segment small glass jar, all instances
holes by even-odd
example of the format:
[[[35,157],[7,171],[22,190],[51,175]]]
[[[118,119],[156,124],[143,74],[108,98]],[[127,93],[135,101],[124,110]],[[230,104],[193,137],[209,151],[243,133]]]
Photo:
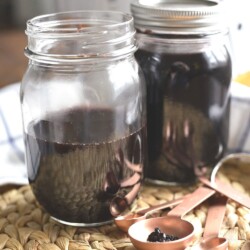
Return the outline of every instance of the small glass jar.
[[[148,143],[148,158],[149,162],[145,172],[145,176],[147,180],[155,183],[177,185],[175,184],[186,184],[194,182],[197,176],[203,174],[213,166],[222,156],[226,150],[229,128],[230,97],[229,92],[232,70],[228,33],[227,28],[223,25],[220,5],[217,1],[194,0],[187,1],[183,0],[170,1],[164,0],[147,2],[140,0],[135,0],[130,7],[135,20],[139,49],[135,55],[145,75],[147,87],[147,121]]]
[[[26,33],[28,37],[28,45],[24,52],[29,59],[29,64],[21,85],[21,101],[27,164],[29,181],[33,191],[39,203],[54,219],[66,224],[78,226],[95,226],[110,223],[114,214],[119,213],[134,200],[140,187],[145,163],[146,123],[146,92],[142,75],[134,56],[136,46],[134,37],[135,33],[132,16],[117,12],[78,11],[53,14],[35,17],[27,22]]]

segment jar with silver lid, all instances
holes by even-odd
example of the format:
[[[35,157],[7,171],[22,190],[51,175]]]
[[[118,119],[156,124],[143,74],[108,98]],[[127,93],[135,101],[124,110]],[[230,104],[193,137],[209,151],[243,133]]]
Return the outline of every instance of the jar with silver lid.
[[[29,65],[22,82],[21,89],[21,98],[28,177],[33,191],[39,203],[54,219],[63,223],[75,226],[96,226],[113,222],[113,215],[117,215],[133,202],[140,188],[145,163],[146,135],[146,90],[142,73],[134,56],[137,47],[135,41],[135,32],[132,15],[117,12],[97,11],[78,11],[74,12],[57,13],[35,17],[27,22],[28,45],[24,52],[29,59]]]
[[[149,162],[145,172],[146,179],[151,182],[163,184],[187,184],[195,181],[197,176],[202,175],[218,161],[226,151],[229,128],[230,98],[229,91],[232,72],[232,67],[227,27],[223,23],[221,4],[216,1],[194,0],[166,0],[152,1],[134,0],[131,5],[131,10],[135,20],[139,49],[136,53],[136,57],[145,75],[147,86],[147,121],[148,143],[148,156]]]

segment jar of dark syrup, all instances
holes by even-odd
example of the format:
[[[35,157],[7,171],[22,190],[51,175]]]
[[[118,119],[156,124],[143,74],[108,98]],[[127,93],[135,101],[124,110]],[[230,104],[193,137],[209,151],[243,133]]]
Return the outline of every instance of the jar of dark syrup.
[[[40,205],[56,220],[66,224],[77,226],[97,226],[112,222],[113,214],[118,214],[135,199],[140,187],[145,163],[146,137],[146,90],[142,73],[134,56],[137,47],[135,43],[135,32],[132,15],[116,12],[79,11],[53,14],[35,17],[27,22],[26,33],[28,37],[28,45],[24,52],[29,59],[29,65],[22,82],[21,89],[21,97],[28,176],[31,187]]]
[[[130,7],[135,20],[139,49],[136,53],[136,57],[144,73],[147,85],[147,116],[148,150],[149,163],[145,173],[146,179],[154,183],[172,185],[193,183],[198,175],[202,175],[207,170],[211,170],[213,165],[221,158],[226,149],[229,129],[229,119],[230,99],[229,92],[232,70],[227,28],[222,24],[221,5],[216,1],[192,0],[188,1],[182,0],[169,0],[149,1],[135,0]]]

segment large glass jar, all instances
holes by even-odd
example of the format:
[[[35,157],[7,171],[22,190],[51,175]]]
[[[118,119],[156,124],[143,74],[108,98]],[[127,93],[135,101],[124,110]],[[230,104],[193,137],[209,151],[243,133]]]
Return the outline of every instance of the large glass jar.
[[[93,11],[83,12],[75,12],[59,13],[36,17],[27,22],[28,45],[24,52],[29,59],[29,65],[22,82],[21,89],[21,97],[28,176],[32,189],[39,203],[54,219],[70,225],[93,226],[108,223],[112,220],[112,215],[120,213],[128,205],[132,202],[139,190],[143,176],[142,172],[145,163],[146,115],[146,92],[141,72],[134,57],[134,53],[137,48],[135,44],[133,20],[132,16],[116,12],[97,12]]]
[[[228,38],[227,28],[223,25],[220,4],[215,1],[192,0],[188,1],[182,0],[171,1],[165,0],[147,2],[140,0],[135,0],[131,6],[132,13],[134,17],[139,49],[136,53],[136,57],[145,75],[147,86],[147,115],[148,149],[149,164],[145,172],[146,179],[155,183],[168,184],[187,184],[195,181],[197,175],[202,175],[218,161],[226,150],[228,135],[230,100],[229,90],[231,79],[232,69]]]

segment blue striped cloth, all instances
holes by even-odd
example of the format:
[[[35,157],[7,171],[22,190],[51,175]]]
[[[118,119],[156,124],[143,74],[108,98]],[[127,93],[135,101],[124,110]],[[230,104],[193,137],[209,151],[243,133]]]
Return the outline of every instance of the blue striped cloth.
[[[28,183],[27,174],[24,158],[24,146],[22,132],[22,128],[21,111],[19,99],[19,93],[20,83],[16,83],[1,89],[0,90],[0,185],[9,183],[18,184],[24,184]],[[229,152],[250,152],[250,88],[237,83],[233,83],[231,89],[232,96],[231,111],[230,125]]]

